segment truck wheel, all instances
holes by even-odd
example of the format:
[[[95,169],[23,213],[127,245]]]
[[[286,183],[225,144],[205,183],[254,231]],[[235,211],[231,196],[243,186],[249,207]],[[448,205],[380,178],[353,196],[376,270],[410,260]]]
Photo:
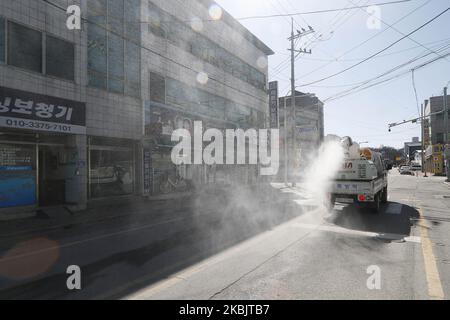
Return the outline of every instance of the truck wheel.
[[[375,195],[375,197],[372,209],[373,209],[374,213],[379,213],[380,211],[381,204],[381,200],[380,191],[379,193]]]
[[[382,196],[381,201],[383,203],[387,203],[388,201],[388,187],[386,186],[387,187],[383,188],[382,192]]]

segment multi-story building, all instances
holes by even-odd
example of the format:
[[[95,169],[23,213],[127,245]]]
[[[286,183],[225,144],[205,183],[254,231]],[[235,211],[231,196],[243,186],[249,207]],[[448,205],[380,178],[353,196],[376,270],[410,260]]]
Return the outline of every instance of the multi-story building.
[[[25,210],[62,204],[76,211],[103,199],[127,199],[145,194],[173,191],[166,178],[175,172],[197,183],[218,175],[219,170],[203,166],[175,168],[170,159],[170,132],[177,127],[192,128],[192,120],[203,120],[205,127],[227,128],[264,126],[268,108],[267,88],[267,56],[273,53],[270,49],[212,1],[200,0],[181,1],[115,0],[68,1],[64,0],[0,0],[0,212],[17,214],[19,207]],[[66,28],[67,6],[80,5],[83,19],[80,31]]]
[[[445,116],[448,120],[447,123],[450,123],[450,112],[445,115],[444,108],[444,96],[435,96],[425,101],[425,112],[426,120],[424,128],[425,145],[426,150],[425,157],[425,167],[427,171],[440,175],[445,173],[444,162],[444,146],[450,143],[450,132],[449,127],[446,128]],[[445,131],[448,130],[447,141],[445,141]],[[447,101],[449,101],[450,96],[447,95]]]
[[[424,133],[430,137],[430,143],[433,145],[450,143],[450,132],[447,134],[447,141],[444,141],[444,133],[446,129],[450,131],[449,129],[450,128],[445,128],[445,116],[450,120],[450,111],[447,115],[444,115],[444,101],[443,96],[435,96],[425,101],[425,116],[428,117],[429,121],[427,128],[429,131]],[[449,101],[450,96],[447,95],[447,101]]]
[[[176,168],[172,163],[170,155],[172,144],[170,137],[173,130],[179,128],[188,129],[192,134],[194,121],[201,121],[204,128],[261,128],[265,126],[268,110],[267,81],[267,56],[274,53],[269,48],[212,1],[208,0],[183,1],[143,0],[144,11],[148,12],[148,24],[142,30],[143,45],[146,49],[142,49],[143,77],[143,96],[145,111],[145,138],[147,150],[152,150],[147,168],[151,167],[151,171],[147,172],[146,190],[152,194],[166,193],[178,176],[196,186],[208,183],[248,183],[255,179],[258,167],[216,165],[212,167],[204,165],[184,165]]]
[[[290,156],[294,151],[288,152],[288,157],[296,161],[290,165],[295,168],[302,167],[303,164],[307,163],[307,160],[311,153],[317,150],[324,138],[324,104],[315,94],[296,91],[295,108],[296,144],[296,149],[298,153],[296,156]],[[279,119],[280,127],[284,128],[284,109],[286,106],[287,120],[289,120],[291,108],[291,96],[279,98]],[[288,131],[288,147],[293,148],[292,140],[290,139],[293,135],[292,131],[289,130],[289,121],[287,121]],[[284,159],[283,152],[280,157]],[[284,129],[280,132],[284,135]]]

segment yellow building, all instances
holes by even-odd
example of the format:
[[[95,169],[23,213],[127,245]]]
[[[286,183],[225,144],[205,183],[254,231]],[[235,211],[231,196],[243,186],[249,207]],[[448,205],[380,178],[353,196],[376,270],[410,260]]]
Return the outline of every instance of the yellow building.
[[[425,170],[436,175],[443,175],[445,174],[444,169],[444,154],[443,149],[444,149],[442,144],[434,144],[436,145],[431,145],[427,147],[425,155]]]

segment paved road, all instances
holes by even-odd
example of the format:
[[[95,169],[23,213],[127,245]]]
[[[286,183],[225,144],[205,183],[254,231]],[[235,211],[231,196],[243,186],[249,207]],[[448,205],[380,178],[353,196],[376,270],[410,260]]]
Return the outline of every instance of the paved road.
[[[104,298],[119,297],[133,288],[129,286],[135,282],[139,289],[143,277],[146,284],[155,282],[194,263],[207,258],[225,249],[303,213],[286,200],[292,198],[292,193],[274,190],[278,202],[272,201],[270,196],[262,198],[245,189],[225,190],[219,194],[202,194],[183,206],[178,206],[175,210],[169,206],[157,211],[151,209],[134,211],[129,214],[96,223],[72,226],[14,238],[0,238],[0,299],[38,298],[47,299]],[[81,266],[82,276],[82,291],[68,291],[66,285],[66,268],[71,265]]]
[[[0,298],[60,298],[65,299],[88,298],[169,299],[435,299],[450,297],[450,197],[450,187],[444,184],[442,179],[402,176],[393,171],[389,179],[389,202],[378,215],[347,205],[337,205],[331,214],[316,206],[309,206],[298,190],[278,190],[280,197],[291,194],[276,204],[255,199],[251,195],[238,193],[222,197],[197,199],[191,208],[159,213],[151,217],[143,213],[102,223],[101,227],[94,225],[53,231],[34,238],[15,239],[1,245],[0,275]],[[67,291],[65,268],[71,264],[79,264],[82,270],[82,291]],[[367,285],[368,269],[380,272],[380,289],[370,290]]]
[[[274,229],[169,278],[127,296],[131,299],[431,299],[441,299],[450,297],[450,269],[448,264],[450,239],[450,200],[444,197],[450,195],[450,187],[444,184],[441,178],[429,178],[402,176],[393,171],[389,179],[389,202],[378,215],[347,205],[337,205],[332,214],[317,210],[294,219]],[[380,271],[380,288],[373,282],[370,290],[367,283],[369,277],[368,271]]]

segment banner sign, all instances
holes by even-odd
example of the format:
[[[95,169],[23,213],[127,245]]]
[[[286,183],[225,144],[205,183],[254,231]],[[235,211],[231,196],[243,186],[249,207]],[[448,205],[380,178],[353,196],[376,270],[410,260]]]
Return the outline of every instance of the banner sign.
[[[143,167],[144,181],[144,194],[151,194],[152,192],[152,164],[151,151],[148,149],[144,149],[143,152],[143,163],[144,169]]]
[[[14,128],[72,134],[86,134],[85,103],[48,96],[36,94],[8,88],[0,87],[0,127]]]
[[[318,131],[316,126],[300,126],[302,127],[297,127],[299,133],[315,132]]]
[[[274,82],[269,82],[269,107],[270,123],[270,127],[273,128],[278,128],[278,82],[276,81],[272,81]]]

